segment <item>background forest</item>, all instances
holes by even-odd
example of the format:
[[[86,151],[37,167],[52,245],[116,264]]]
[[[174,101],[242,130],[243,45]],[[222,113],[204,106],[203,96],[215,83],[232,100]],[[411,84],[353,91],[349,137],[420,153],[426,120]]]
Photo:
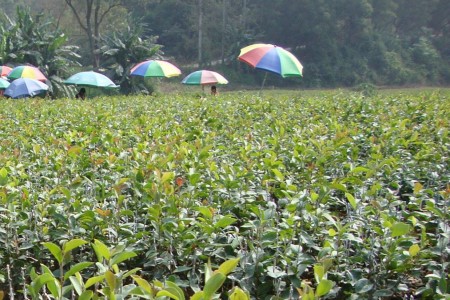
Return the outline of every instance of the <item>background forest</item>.
[[[90,68],[101,69],[122,86],[123,92],[130,92],[130,82],[127,71],[135,63],[147,58],[163,58],[171,60],[185,71],[199,66],[223,70],[231,81],[246,84],[258,84],[262,76],[236,60],[241,48],[255,42],[273,43],[288,49],[297,56],[304,66],[304,79],[279,80],[275,75],[270,80],[278,85],[300,85],[304,87],[320,87],[353,86],[363,83],[379,85],[448,85],[450,81],[450,1],[446,0],[267,0],[104,0],[0,0],[4,15],[0,16],[0,64],[32,63],[40,66],[50,76],[64,77],[75,68],[86,69]]]

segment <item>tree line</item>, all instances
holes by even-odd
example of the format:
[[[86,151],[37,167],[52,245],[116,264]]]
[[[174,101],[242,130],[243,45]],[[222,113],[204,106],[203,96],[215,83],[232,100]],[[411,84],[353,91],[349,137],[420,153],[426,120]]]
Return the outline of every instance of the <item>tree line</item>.
[[[37,23],[52,19],[46,30],[61,37],[58,51],[63,49],[75,64],[108,70],[115,80],[129,87],[126,73],[128,66],[142,59],[153,57],[167,58],[179,65],[224,68],[232,72],[260,75],[236,60],[241,48],[255,42],[271,43],[284,47],[297,56],[304,66],[304,77],[295,83],[307,87],[354,86],[365,82],[379,85],[450,84],[450,0],[299,0],[295,1],[279,0],[105,0],[98,1],[88,0],[75,1],[69,0],[0,0],[6,15],[1,18],[2,35],[10,34],[11,23],[20,22],[21,15],[28,7],[29,17]],[[8,55],[3,41],[0,47],[0,63],[14,62],[20,59],[29,59],[30,53],[23,53],[22,57],[15,52]],[[38,39],[46,36],[40,27],[33,27],[35,34],[33,38]],[[11,37],[11,43],[16,43],[17,33]],[[78,45],[77,49],[67,45]],[[41,53],[43,49],[32,49]],[[57,74],[59,66],[54,65]]]

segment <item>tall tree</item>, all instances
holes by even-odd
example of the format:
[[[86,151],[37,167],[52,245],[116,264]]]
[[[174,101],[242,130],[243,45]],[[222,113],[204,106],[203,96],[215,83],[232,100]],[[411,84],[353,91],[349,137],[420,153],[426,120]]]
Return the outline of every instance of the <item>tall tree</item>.
[[[9,63],[31,64],[38,67],[48,76],[56,75],[61,76],[67,75],[68,69],[77,64],[78,55],[76,54],[77,46],[68,45],[68,37],[60,30],[54,27],[52,21],[41,14],[35,16],[31,15],[29,9],[18,7],[15,18],[0,23],[0,35],[2,38],[0,41],[0,64]]]
[[[66,0],[65,1],[73,13],[78,23],[87,36],[93,67],[97,69],[100,65],[100,52],[99,54],[100,30],[101,26],[104,21],[106,16],[114,10],[117,7],[121,6],[121,1],[117,0],[83,0],[81,4],[78,1]]]
[[[198,0],[198,63],[200,67],[203,63],[203,40],[202,42],[203,36],[203,0]]]

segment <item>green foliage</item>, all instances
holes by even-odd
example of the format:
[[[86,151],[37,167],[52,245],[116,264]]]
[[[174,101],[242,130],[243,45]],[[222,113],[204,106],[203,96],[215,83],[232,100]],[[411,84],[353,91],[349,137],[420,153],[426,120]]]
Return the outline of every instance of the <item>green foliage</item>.
[[[118,84],[123,94],[145,90],[150,93],[153,92],[152,86],[146,83],[137,86],[133,86],[133,82],[130,76],[130,69],[136,64],[147,59],[154,58],[159,58],[162,53],[160,49],[161,45],[156,44],[157,37],[153,36],[142,38],[145,33],[145,26],[138,20],[132,20],[130,19],[128,23],[130,24],[125,31],[115,32],[107,36],[102,39],[104,45],[100,49],[101,53],[103,57],[102,66],[108,70],[108,77]]]
[[[158,293],[166,297],[240,299],[272,297],[276,299],[298,298],[301,293],[305,299],[333,298],[372,299],[380,297],[405,298],[445,298],[448,294],[449,175],[448,166],[449,90],[379,92],[372,97],[340,90],[315,93],[308,91],[267,91],[263,97],[244,92],[224,93],[214,99],[175,94],[155,96],[99,97],[92,101],[30,99],[26,101],[3,100],[0,115],[0,241],[0,291],[30,298],[157,298]]]
[[[355,87],[354,90],[363,93],[361,94],[368,97],[372,97],[376,95],[377,93],[376,89],[378,89],[373,84],[367,83],[362,83]]]
[[[0,65],[11,64],[15,65],[26,64],[30,64],[39,67],[41,71],[45,74],[55,88],[52,92],[54,96],[61,97],[66,97],[70,95],[70,91],[62,86],[59,77],[64,77],[68,75],[72,67],[78,65],[77,60],[80,56],[76,53],[78,46],[68,45],[69,38],[66,35],[54,26],[52,20],[41,14],[33,16],[29,10],[24,8],[19,7],[16,12],[16,16],[13,20],[6,16],[3,22],[0,22],[0,34],[2,37],[0,41]]]
[[[44,15],[33,16],[30,11],[24,8],[18,8],[14,19],[5,18],[7,19],[0,24],[0,31],[2,35],[2,40],[0,44],[0,63],[4,64],[9,63],[17,63],[21,64],[28,63],[40,67],[46,75],[50,76],[55,75],[66,75],[70,67],[77,64],[75,60],[79,57],[75,51],[78,47],[70,45],[67,45],[68,39],[60,30],[56,29],[50,19],[46,20]]]

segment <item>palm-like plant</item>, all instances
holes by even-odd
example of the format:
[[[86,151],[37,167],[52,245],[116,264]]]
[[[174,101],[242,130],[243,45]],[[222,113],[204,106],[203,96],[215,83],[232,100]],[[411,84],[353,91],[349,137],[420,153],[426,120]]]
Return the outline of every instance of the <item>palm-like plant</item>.
[[[77,61],[79,55],[75,52],[79,47],[72,45],[67,45],[68,41],[68,37],[62,32],[58,28],[54,28],[53,23],[49,20],[44,20],[42,15],[32,16],[29,10],[24,8],[18,8],[16,12],[16,18],[13,20],[5,15],[4,21],[0,23],[0,33],[2,37],[0,41],[0,63],[29,64],[39,67],[44,74],[50,79],[55,86],[59,86],[59,77],[63,77],[69,75],[71,66],[80,65]],[[65,92],[63,96],[68,96]]]
[[[145,35],[145,25],[134,20],[130,20],[129,25],[126,30],[106,36],[102,40],[104,45],[100,48],[103,58],[103,62],[102,66],[108,70],[109,76],[115,82],[120,84],[122,93],[127,94],[132,91],[132,87],[130,75],[130,69],[137,63],[146,59],[153,58],[160,58],[163,53],[161,50],[161,46],[156,43],[158,36],[141,37]]]

